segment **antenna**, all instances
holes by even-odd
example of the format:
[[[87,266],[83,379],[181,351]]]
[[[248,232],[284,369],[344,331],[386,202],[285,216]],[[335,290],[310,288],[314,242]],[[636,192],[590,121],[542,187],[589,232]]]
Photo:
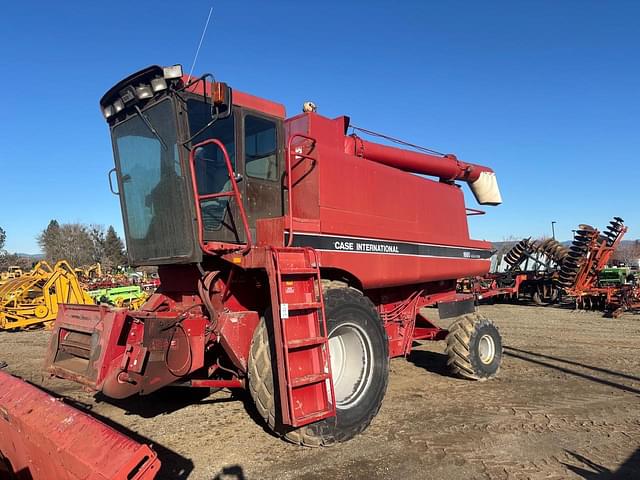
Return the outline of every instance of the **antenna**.
[[[204,28],[198,45],[192,65],[189,74],[187,83],[188,82],[189,82],[192,76],[193,71],[198,57],[199,52],[205,36],[213,10],[213,7],[210,7],[210,9]]]

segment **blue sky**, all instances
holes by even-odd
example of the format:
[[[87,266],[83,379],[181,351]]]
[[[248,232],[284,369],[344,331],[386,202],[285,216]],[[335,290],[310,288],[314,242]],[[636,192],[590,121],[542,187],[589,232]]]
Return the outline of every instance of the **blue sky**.
[[[640,238],[639,192],[640,112],[640,2],[565,1],[443,2],[329,1],[315,2],[158,2],[7,2],[0,17],[0,50],[3,68],[0,137],[0,226],[6,230],[9,251],[38,252],[35,236],[52,219],[111,225],[122,231],[118,199],[109,192],[106,175],[113,163],[108,131],[97,106],[99,98],[114,82],[147,65],[183,63],[189,69],[210,5],[215,9],[195,72],[212,72],[235,88],[284,103],[290,115],[297,114],[304,100],[313,100],[325,116],[350,115],[354,124],[395,136],[495,168],[505,203],[470,221],[472,236],[492,240],[550,233],[550,221],[556,220],[556,237],[567,240],[578,222],[604,226],[613,215],[623,216],[631,230],[627,238]]]

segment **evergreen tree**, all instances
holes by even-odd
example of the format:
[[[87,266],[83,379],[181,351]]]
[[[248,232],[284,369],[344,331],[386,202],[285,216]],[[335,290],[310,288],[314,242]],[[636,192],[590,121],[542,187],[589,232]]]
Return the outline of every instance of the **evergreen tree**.
[[[91,237],[93,244],[93,262],[105,263],[105,233],[103,225],[91,225],[89,228],[89,233]]]
[[[1,252],[4,248],[5,243],[6,239],[6,232],[0,226],[0,250]]]
[[[124,244],[122,240],[118,235],[113,226],[108,227],[104,240],[104,256],[113,267],[122,266],[127,264],[127,261]]]
[[[38,243],[44,254],[46,260],[53,263],[61,259],[62,258],[61,251],[63,240],[59,223],[53,218],[49,223],[46,229],[41,232],[37,239]]]

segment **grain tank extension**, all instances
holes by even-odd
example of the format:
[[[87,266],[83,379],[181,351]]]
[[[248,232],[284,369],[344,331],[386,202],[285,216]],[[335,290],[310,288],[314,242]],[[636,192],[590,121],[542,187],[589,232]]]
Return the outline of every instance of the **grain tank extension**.
[[[472,296],[456,294],[456,279],[488,273],[491,244],[469,238],[467,215],[479,212],[466,207],[459,182],[467,182],[480,203],[494,205],[501,202],[495,175],[488,167],[462,162],[452,155],[439,156],[386,146],[349,134],[349,117],[327,118],[311,110],[287,119],[283,105],[231,89],[210,75],[189,79],[179,67],[148,67],[120,81],[99,102],[111,132],[115,162],[110,186],[120,197],[129,257],[133,265],[158,265],[161,287],[137,312],[96,306],[64,305],[58,316],[48,352],[47,371],[115,398],[147,394],[171,384],[248,389],[268,427],[291,441],[306,445],[326,445],[350,439],[367,427],[379,409],[387,387],[390,357],[407,355],[417,340],[446,340],[450,367],[462,377],[482,380],[496,375],[502,356],[501,337],[493,324],[475,312]],[[458,317],[448,331],[440,327],[421,309],[438,305],[440,318]]]

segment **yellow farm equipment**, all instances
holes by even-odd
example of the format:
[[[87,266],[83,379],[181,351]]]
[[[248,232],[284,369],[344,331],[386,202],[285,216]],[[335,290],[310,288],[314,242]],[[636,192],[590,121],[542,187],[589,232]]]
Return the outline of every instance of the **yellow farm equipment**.
[[[7,271],[0,272],[0,285],[1,285],[14,278],[18,278],[24,274],[23,270],[18,266],[9,266]]]
[[[99,262],[92,265],[87,266],[83,267],[75,268],[75,271],[81,283],[89,283],[93,280],[101,278],[103,276],[102,267]]]
[[[81,286],[75,271],[66,261],[58,261],[53,268],[47,263],[43,261],[38,263],[30,272],[8,280],[0,286],[0,330],[13,330],[38,325],[46,325],[55,320],[59,303],[82,304],[94,304],[93,300]]]

